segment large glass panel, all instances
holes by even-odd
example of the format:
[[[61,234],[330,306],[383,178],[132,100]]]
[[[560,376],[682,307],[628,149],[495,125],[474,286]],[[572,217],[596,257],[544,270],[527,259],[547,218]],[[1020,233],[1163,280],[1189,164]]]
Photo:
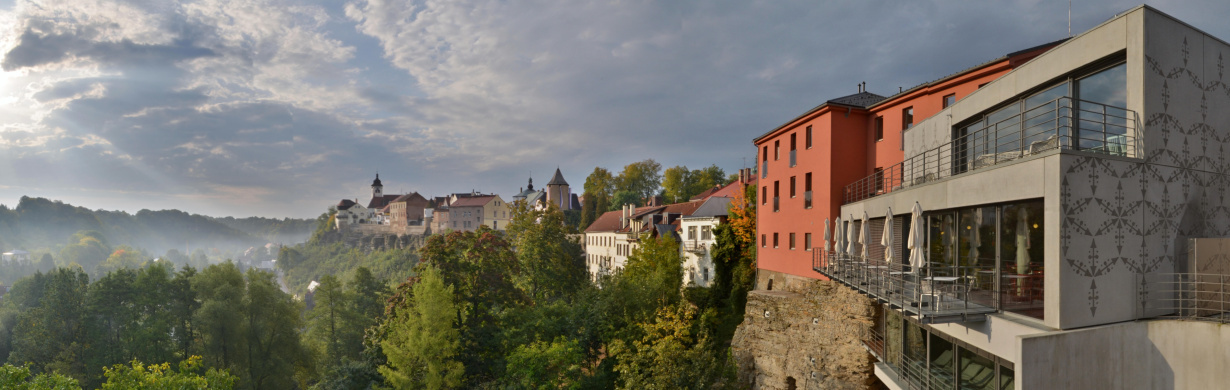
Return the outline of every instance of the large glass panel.
[[[959,251],[961,258],[959,268],[959,275],[968,283],[970,292],[969,296],[970,302],[989,307],[994,307],[996,228],[997,207],[980,207],[960,211],[960,220],[958,228],[959,240]]]
[[[1067,135],[1069,130],[1067,123],[1070,103],[1069,99],[1061,99],[1069,94],[1069,84],[1066,82],[1034,95],[1025,100],[1026,111],[1024,115],[1024,126],[1023,134],[1025,138],[1023,144],[1026,153],[1036,153],[1058,147],[1060,138]]]
[[[980,154],[975,162],[978,165],[987,165],[1006,158],[1013,158],[1008,153],[1020,149],[1021,124],[1019,100],[1014,103],[987,116],[992,131],[987,138],[992,144],[988,146],[987,151]],[[990,155],[991,151],[998,155]]]
[[[953,389],[956,382],[954,379],[956,358],[953,344],[937,335],[933,333],[930,336],[929,360],[930,364],[929,370],[930,376],[930,389]]]
[[[1005,205],[1002,210],[1002,228],[1000,237],[1001,275],[1001,300],[1004,310],[1043,319],[1044,265],[1044,218],[1042,201],[1031,201],[1023,203]]]
[[[956,247],[955,216],[953,212],[934,213],[929,218],[929,254],[928,259],[931,276],[956,276],[956,269],[958,256]]]
[[[1077,81],[1078,99],[1082,101],[1078,104],[1079,116],[1079,144],[1081,148],[1108,152],[1123,151],[1119,147],[1125,142],[1126,126],[1126,64],[1120,64]]]
[[[959,381],[959,388],[963,390],[967,389],[976,390],[994,390],[998,388],[999,384],[997,380],[995,371],[996,365],[992,360],[977,354],[972,350],[964,348],[958,348],[960,352]]]
[[[1000,390],[1015,390],[1014,379],[1014,371],[1011,369],[1000,365],[999,374],[999,378]]]

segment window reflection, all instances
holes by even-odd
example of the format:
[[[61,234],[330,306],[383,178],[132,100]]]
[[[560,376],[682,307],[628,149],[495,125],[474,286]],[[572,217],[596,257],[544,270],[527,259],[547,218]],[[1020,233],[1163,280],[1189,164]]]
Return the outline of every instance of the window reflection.
[[[1043,202],[1037,201],[1024,203],[1007,205],[1002,210],[1003,220],[1000,238],[1001,278],[1001,296],[1004,310],[1043,319],[1044,265],[1044,244]]]
[[[1126,142],[1126,112],[1120,108],[1126,107],[1126,62],[1078,80],[1077,85],[1078,100],[1099,104],[1078,104],[1078,130],[1079,146],[1083,149],[1090,149],[1115,152],[1121,152]]]
[[[930,359],[931,387],[941,389],[952,389],[955,383],[954,378],[955,366],[956,358],[953,346],[951,342],[933,333],[930,336],[930,351],[929,355]]]
[[[977,354],[976,352],[967,348],[959,348],[961,361],[958,368],[959,388],[963,390],[969,389],[980,390],[993,390],[997,389],[999,385],[996,376],[996,364],[990,359]]]

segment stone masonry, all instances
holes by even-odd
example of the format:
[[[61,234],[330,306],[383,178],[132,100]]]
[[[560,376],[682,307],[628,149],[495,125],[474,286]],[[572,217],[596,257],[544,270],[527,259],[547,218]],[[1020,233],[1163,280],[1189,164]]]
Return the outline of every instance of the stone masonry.
[[[870,332],[875,313],[873,301],[833,282],[790,277],[774,273],[777,285],[773,290],[756,290],[749,293],[744,320],[737,330],[732,341],[732,350],[739,368],[739,381],[753,389],[878,389],[883,387],[874,376],[874,358],[862,345],[861,338]],[[768,287],[767,280],[760,280],[758,286]]]

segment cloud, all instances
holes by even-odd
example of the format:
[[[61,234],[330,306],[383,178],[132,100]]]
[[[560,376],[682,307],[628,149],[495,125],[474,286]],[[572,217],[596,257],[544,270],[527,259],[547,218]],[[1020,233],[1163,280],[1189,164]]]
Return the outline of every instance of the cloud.
[[[511,195],[531,171],[542,181],[558,166],[577,189],[595,165],[617,171],[632,161],[653,157],[665,165],[718,166],[734,171],[755,155],[750,140],[824,100],[853,93],[861,80],[874,92],[889,94],[1027,47],[1067,36],[1067,2],[1034,1],[1017,3],[737,1],[669,2],[634,0],[576,3],[481,0],[306,0],[43,0],[20,0],[0,16],[0,162],[0,199],[46,194],[75,194],[83,202],[132,198],[208,214],[313,216],[338,198],[362,197],[373,171],[379,170],[390,192],[413,191],[437,195],[474,189]],[[1230,29],[1217,19],[1230,5],[1209,1],[1196,6],[1162,4],[1158,7],[1220,37],[1230,37]],[[1132,6],[1119,1],[1111,5],[1073,4],[1073,30],[1081,32]],[[133,199],[136,209],[154,207]]]

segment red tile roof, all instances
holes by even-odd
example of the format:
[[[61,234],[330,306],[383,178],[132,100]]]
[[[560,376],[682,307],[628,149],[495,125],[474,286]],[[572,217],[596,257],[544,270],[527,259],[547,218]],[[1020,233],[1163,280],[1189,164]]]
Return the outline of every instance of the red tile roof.
[[[729,197],[733,198],[737,194],[743,193],[743,186],[737,181],[735,181],[710,194],[710,197]],[[755,187],[757,184],[758,178],[754,178],[745,185]]]
[[[377,198],[373,197],[366,208],[373,209],[381,209],[389,203],[399,197],[401,195],[384,195],[381,197]]]

